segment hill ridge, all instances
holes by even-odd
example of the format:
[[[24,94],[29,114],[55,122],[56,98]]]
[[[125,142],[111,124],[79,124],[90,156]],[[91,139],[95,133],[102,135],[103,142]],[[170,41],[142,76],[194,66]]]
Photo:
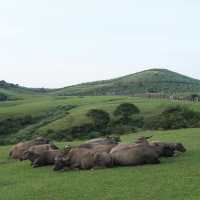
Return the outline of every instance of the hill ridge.
[[[200,80],[192,78],[182,74],[169,70],[165,68],[153,68],[116,78],[91,82],[81,83],[79,84],[56,89],[38,88],[31,88],[20,86],[17,84],[8,83],[5,81],[0,81],[0,92],[10,93],[13,89],[14,93],[25,93],[53,95],[66,96],[80,96],[117,95],[132,95],[136,94],[152,92],[157,93],[200,93]]]
[[[173,93],[200,92],[200,80],[192,78],[182,74],[175,72],[169,70],[164,68],[153,68],[151,69],[143,70],[143,71],[127,75],[117,78],[106,80],[91,82],[84,83],[66,87],[60,89],[54,90],[54,94],[70,96],[71,95],[133,95],[139,93],[156,92]]]

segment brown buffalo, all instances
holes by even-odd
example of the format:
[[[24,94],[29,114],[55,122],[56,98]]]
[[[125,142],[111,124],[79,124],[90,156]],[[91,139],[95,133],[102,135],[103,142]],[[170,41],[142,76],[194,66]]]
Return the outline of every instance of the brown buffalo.
[[[109,153],[111,150],[113,148],[117,145],[115,144],[98,144],[90,143],[92,144],[87,143],[89,144],[84,144],[77,147],[81,148],[92,149],[97,153],[105,152]]]
[[[185,152],[186,150],[182,143],[172,143],[158,142],[160,141],[156,142],[153,142],[149,143],[148,140],[148,139],[152,138],[152,136],[148,137],[142,137],[138,139],[137,139],[135,143],[138,144],[142,144],[140,143],[146,144],[150,144],[151,146],[155,148],[155,149],[161,158],[162,157],[171,157],[175,155],[177,151],[178,152]]]
[[[36,139],[24,142],[21,142],[12,147],[11,152],[10,150],[9,156],[14,159],[21,159],[22,155],[23,157],[24,152],[28,150],[31,146],[44,144],[48,144],[51,142],[47,139],[43,138],[39,137],[40,138],[36,138]]]
[[[94,168],[109,168],[113,167],[113,160],[110,154],[106,152],[101,152],[103,153],[95,153],[95,157],[94,159],[95,161],[94,166],[95,164]]]
[[[54,170],[61,170],[65,168],[74,169],[80,169],[84,170],[101,167],[102,168],[107,167],[111,167],[113,164],[112,159],[108,152],[112,149],[111,148],[109,145],[109,148],[105,147],[107,148],[102,147],[105,145],[103,145],[98,146],[97,144],[98,148],[97,149],[87,148],[77,147],[73,148],[68,152],[64,155],[57,157],[56,160],[54,168]]]
[[[33,167],[36,168],[34,167],[39,167],[49,165],[54,165],[55,163],[55,158],[60,156],[61,154],[62,156],[62,152],[59,150],[45,150],[47,151],[43,151],[39,153],[31,152],[33,151],[28,151],[25,153],[26,159],[30,160]]]
[[[114,164],[114,165],[121,166],[134,166],[148,164],[156,164],[160,163],[159,156],[155,149],[155,148],[150,145],[145,141],[145,143],[135,144],[120,144],[115,147],[111,150],[110,154],[113,160]]]
[[[158,154],[162,157],[171,157],[175,155],[177,153],[175,152],[180,152],[184,153],[186,150],[186,149],[183,145],[182,143],[172,143],[156,142],[152,142],[151,145],[156,148],[156,150],[160,153]]]
[[[53,144],[45,144],[41,145],[36,145],[32,146],[26,151],[25,151],[23,155],[20,159],[21,161],[26,160],[28,159],[27,154],[27,152],[31,152],[33,153],[40,154],[44,151],[53,150],[58,150],[58,147]]]

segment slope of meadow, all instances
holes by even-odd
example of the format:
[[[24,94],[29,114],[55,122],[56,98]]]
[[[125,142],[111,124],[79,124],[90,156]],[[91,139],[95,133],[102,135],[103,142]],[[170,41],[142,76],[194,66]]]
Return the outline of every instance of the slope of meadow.
[[[38,134],[42,135],[47,133],[49,130],[59,132],[68,129],[72,127],[81,125],[85,123],[89,123],[90,119],[86,115],[87,111],[93,108],[97,108],[104,109],[112,115],[114,109],[120,104],[126,102],[134,103],[136,105],[140,108],[142,115],[147,116],[155,115],[157,113],[161,112],[162,110],[170,105],[180,104],[180,102],[174,101],[155,99],[147,99],[132,97],[120,96],[110,97],[112,96],[80,97],[70,97],[48,96],[32,96],[21,100],[2,102],[0,104],[0,119],[21,117],[23,116],[30,115],[34,117],[40,117],[41,119],[36,123],[26,127],[23,129],[13,133],[11,137],[16,138],[15,135],[21,139],[26,138],[25,135],[30,134],[34,136],[34,134]],[[181,104],[185,105],[197,111],[200,111],[200,103],[181,102]],[[4,136],[10,138],[9,134]],[[72,109],[67,109],[72,106]]]

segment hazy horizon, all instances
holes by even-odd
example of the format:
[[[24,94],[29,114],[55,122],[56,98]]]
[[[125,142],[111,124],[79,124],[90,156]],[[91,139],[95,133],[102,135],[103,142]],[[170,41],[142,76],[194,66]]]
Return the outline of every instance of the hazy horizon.
[[[200,29],[198,25],[200,16],[200,2],[193,0],[189,1],[171,0],[165,2],[157,0],[148,1],[142,0],[106,1],[88,0],[82,1],[78,0],[70,1],[61,0],[55,1],[51,0],[35,1],[18,0],[0,1],[0,80],[4,80],[8,82],[19,84],[26,87],[32,87],[59,88],[76,84],[81,83],[114,78],[153,68],[164,68],[195,78],[200,79],[200,62],[199,58],[200,48]]]

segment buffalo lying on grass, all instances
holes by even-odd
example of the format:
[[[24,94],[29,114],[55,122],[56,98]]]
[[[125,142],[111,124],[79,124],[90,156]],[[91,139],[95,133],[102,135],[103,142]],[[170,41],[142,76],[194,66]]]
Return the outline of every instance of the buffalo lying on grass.
[[[77,147],[83,149],[91,149],[95,151],[96,153],[100,153],[104,152],[108,153],[117,145],[115,144],[103,144],[105,145],[101,144],[84,144]]]
[[[51,150],[56,150],[58,148],[54,145],[48,144],[31,146],[28,150],[24,152],[23,157],[22,155],[21,160],[30,160],[32,164],[30,164],[34,167],[38,167],[46,165],[53,165],[55,161],[56,156],[57,158],[56,160],[57,166],[61,166],[63,167],[56,167],[60,169],[60,168],[64,167],[69,167],[72,169],[87,169],[101,167],[101,168],[106,167],[111,167],[112,165],[112,161],[109,154],[108,154],[111,150],[116,145],[111,143],[106,145],[100,144],[89,143],[84,146],[85,147],[77,146],[79,147],[74,147],[66,146],[64,151],[53,151]]]
[[[54,150],[58,150],[58,147],[53,144],[45,144],[41,145],[36,145],[32,146],[26,151],[25,151],[20,159],[21,161],[26,160],[30,159],[27,156],[30,152],[33,153],[40,155],[42,152],[47,151]]]
[[[46,144],[50,144],[50,140],[44,138],[38,137],[40,138],[36,138],[36,139],[24,142],[21,142],[12,147],[11,151],[9,152],[9,156],[14,159],[18,160],[19,158],[19,161],[22,157],[25,151],[26,151],[32,146]]]
[[[60,170],[64,168],[75,169],[85,169],[100,168],[116,166],[133,166],[147,164],[155,164],[160,163],[159,156],[155,148],[146,142],[147,143],[135,144],[129,144],[107,145],[100,145],[96,144],[93,148],[81,147],[72,148],[65,156],[61,156],[56,158],[54,170]]]
[[[115,166],[134,166],[148,164],[158,164],[160,163],[159,156],[155,148],[153,147],[149,144],[145,142],[146,143],[134,144],[120,144],[115,147],[111,150],[110,154],[113,160]]]
[[[106,138],[101,138],[90,140],[85,143],[75,147],[66,146],[64,150],[60,150],[54,145],[50,143],[50,141],[43,139],[39,139],[17,144],[13,148],[11,152],[11,156],[16,159],[25,160],[30,160],[33,167],[38,167],[48,165],[54,165],[54,170],[75,169],[85,170],[101,168],[107,168],[117,166],[133,166],[149,164],[160,164],[160,157],[169,157],[173,156],[178,152],[185,152],[186,150],[182,143],[177,143],[151,142],[147,141],[150,137],[146,138],[146,137],[139,138],[135,143],[131,144],[125,144],[119,143],[113,138],[108,137]],[[40,144],[45,142],[48,144]]]
[[[32,151],[28,151],[24,153],[24,159],[32,161],[31,162],[32,167],[39,167],[49,165],[54,165],[55,163],[55,158],[61,156],[62,152],[59,150],[47,150],[43,151],[39,152],[41,153],[36,153]]]
[[[68,149],[68,152],[64,155],[57,157],[56,160],[54,170],[60,170],[66,167],[68,169],[88,169],[101,167],[124,166],[133,166],[149,164],[160,164],[160,157],[169,157],[174,156],[176,151],[185,152],[186,150],[181,143],[169,143],[153,142],[149,143],[147,138],[143,137],[138,139],[135,144],[105,144],[103,145],[95,142],[87,143],[71,149]],[[93,141],[98,141],[97,139]]]
[[[177,152],[181,152],[182,153],[186,152],[186,148],[184,147],[182,143],[172,143],[156,142],[152,142],[151,145],[155,147],[159,153],[160,156],[163,157],[171,157],[175,155],[176,155]]]
[[[157,142],[151,142],[150,145],[154,147],[158,153],[160,157],[171,157],[175,155],[176,155],[177,152],[181,152],[182,153],[186,152],[186,149],[182,143],[173,143]],[[148,139],[152,138],[152,136],[148,137],[142,137],[140,138],[135,142],[136,144],[145,143],[145,142],[148,143]]]
[[[64,168],[77,169],[82,169],[101,168],[109,167],[113,166],[113,163],[110,154],[109,154],[112,149],[117,145],[115,144],[108,144],[96,143],[98,144],[92,143],[85,143],[87,144],[80,145],[80,146],[65,150],[64,154],[56,159],[54,170],[59,170]]]
[[[64,167],[68,167],[72,169],[83,169],[100,168],[111,167],[112,165],[112,161],[110,155],[108,154],[114,146],[117,146],[114,144],[103,145],[101,144],[97,144],[88,147],[82,148],[84,147],[72,147],[68,146],[64,151],[54,150],[54,152],[51,148],[51,145],[39,145],[30,147],[29,150],[24,153],[22,159],[20,160],[30,160],[32,164],[30,164],[34,167],[38,167],[48,165],[53,165],[55,161],[55,170],[57,169],[61,169]]]
[[[95,149],[82,148],[78,147],[77,148],[73,148],[64,156],[58,156],[56,159],[54,169],[55,171],[65,169],[63,168],[72,169],[79,169],[86,170],[94,168],[100,168],[111,167],[113,166],[113,162],[111,157],[110,154],[104,151],[102,152],[96,152]]]

